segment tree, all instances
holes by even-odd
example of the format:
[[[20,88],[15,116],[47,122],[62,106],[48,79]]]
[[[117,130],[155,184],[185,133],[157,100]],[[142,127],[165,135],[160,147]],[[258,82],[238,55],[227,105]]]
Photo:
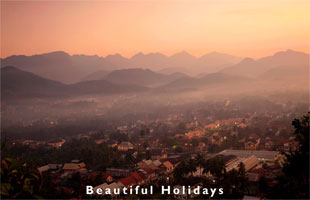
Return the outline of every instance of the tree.
[[[173,175],[176,182],[178,182],[182,180],[184,178],[189,174],[193,175],[193,174],[196,170],[196,165],[195,160],[191,159],[187,159],[189,160],[182,161],[179,165],[177,165],[173,172]]]
[[[203,173],[204,174],[208,174],[210,171],[210,164],[209,160],[205,160],[202,166],[203,168],[202,174]]]
[[[195,162],[197,167],[198,165],[200,172],[200,177],[202,174],[202,169],[205,162],[205,161],[204,157],[200,154],[198,154],[195,158]]]
[[[0,170],[1,172],[1,199],[6,198],[10,199],[17,198],[23,199],[32,198],[30,199],[37,198],[42,198],[38,195],[40,189],[41,181],[38,174],[35,171],[20,163],[15,159],[5,157],[7,158],[1,158],[1,166]],[[2,153],[4,146],[1,143],[1,153]]]
[[[188,175],[190,173],[192,176],[194,172],[196,172],[197,168],[196,170],[196,167],[197,166],[195,160],[190,158],[186,163],[187,167],[186,166],[187,171],[186,171]]]
[[[240,162],[238,166],[239,167],[238,172],[238,191],[243,192],[241,193],[245,192],[248,179],[247,179],[246,175],[245,166],[243,162]]]
[[[219,179],[225,175],[226,174],[225,161],[223,159],[216,157],[208,160],[209,162],[209,166],[210,172],[213,176],[214,175]]]
[[[279,198],[302,199],[309,199],[309,182],[310,184],[309,175],[309,113],[300,119],[295,119],[292,123],[295,129],[294,136],[295,136],[295,140],[299,142],[299,149],[295,151],[291,151],[288,153],[282,153],[286,156],[286,161],[284,164],[282,172],[283,172],[283,175],[278,177],[278,183],[273,190],[273,192],[266,197],[273,198]]]
[[[178,182],[186,175],[187,169],[187,165],[185,161],[182,161],[181,163],[174,168],[173,172],[173,176],[176,182]]]

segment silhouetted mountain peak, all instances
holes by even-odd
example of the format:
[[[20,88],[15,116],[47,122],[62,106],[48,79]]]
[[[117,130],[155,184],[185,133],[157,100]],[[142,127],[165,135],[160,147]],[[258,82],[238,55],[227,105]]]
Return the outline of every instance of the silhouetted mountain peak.
[[[239,63],[242,64],[254,63],[256,61],[252,58],[248,57],[245,58]]]
[[[69,54],[64,51],[55,51],[51,52],[42,54],[39,55],[46,56],[71,56]]]
[[[171,56],[172,57],[186,57],[195,58],[195,57],[187,52],[187,51],[184,50]]]
[[[281,51],[274,54],[273,56],[286,56],[301,55],[308,55],[305,53],[296,51],[289,49],[285,50],[287,51]]]
[[[115,54],[114,54],[106,56],[106,58],[113,58],[111,57],[118,58],[126,58],[124,57],[118,53],[117,53]]]
[[[93,55],[79,54],[73,54],[72,57],[90,57],[97,58],[101,58],[103,57],[96,55],[98,54]]]
[[[142,57],[146,56],[145,55],[144,53],[140,52],[138,52],[138,53],[132,56],[131,59]]]

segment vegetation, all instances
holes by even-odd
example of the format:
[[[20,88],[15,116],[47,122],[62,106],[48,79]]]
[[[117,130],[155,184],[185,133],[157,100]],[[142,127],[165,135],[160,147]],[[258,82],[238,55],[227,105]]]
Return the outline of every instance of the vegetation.
[[[84,161],[89,169],[104,171],[108,167],[119,167],[130,166],[149,155],[139,151],[135,158],[131,152],[122,152],[105,144],[97,144],[91,139],[81,139],[68,141],[60,149],[52,148],[40,148],[32,149],[28,146],[18,145],[11,148],[1,145],[1,198],[20,198],[24,199],[31,198],[67,198],[78,197],[84,194],[82,184],[92,184],[91,180],[83,179],[79,176],[73,176],[66,180],[62,180],[66,186],[73,188],[73,193],[66,193],[65,190],[58,192],[61,196],[55,196],[56,192],[59,188],[51,181],[53,177],[48,173],[39,174],[36,167],[51,163],[60,163],[69,162],[73,159],[80,159]],[[288,153],[284,153],[285,159],[281,175],[276,178],[277,184],[272,187],[267,187],[268,178],[262,177],[259,181],[259,186],[261,197],[282,199],[286,198],[291,199],[309,199],[309,194],[309,113],[300,119],[296,119],[291,123],[295,129],[294,133],[295,139],[299,144],[299,148]],[[173,170],[173,178],[169,180],[169,184],[173,185],[203,183],[203,187],[216,188],[224,188],[224,195],[212,197],[215,198],[231,198],[238,199],[242,198],[248,189],[248,182],[245,171],[245,167],[241,162],[238,168],[227,172],[225,166],[225,162],[219,157],[207,158],[200,154],[194,158],[190,158],[183,161]],[[168,184],[166,179],[160,179],[154,184],[157,188],[162,184]],[[198,170],[200,176],[194,177],[194,173]],[[142,135],[149,135],[147,129]],[[120,139],[124,135],[119,135]]]
[[[0,167],[1,175],[1,199],[6,198],[12,199],[13,198],[18,198],[22,199],[31,198],[41,198],[37,195],[40,188],[40,180],[38,172],[30,168],[25,165],[23,165],[15,159],[7,157],[1,157],[1,169]],[[1,144],[1,153],[6,147]]]
[[[295,119],[292,123],[295,129],[294,136],[295,136],[295,140],[299,142],[299,149],[295,151],[290,151],[290,153],[285,153],[286,161],[284,164],[282,172],[283,172],[282,176],[278,176],[278,183],[267,195],[267,197],[281,199],[281,198],[296,199],[309,199],[309,185],[310,181],[309,176],[309,113],[300,119]]]

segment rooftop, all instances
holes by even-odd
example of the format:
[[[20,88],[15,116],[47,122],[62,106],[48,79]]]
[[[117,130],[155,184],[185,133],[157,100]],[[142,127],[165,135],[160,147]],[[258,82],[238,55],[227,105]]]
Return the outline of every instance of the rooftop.
[[[272,160],[276,158],[276,157],[281,154],[277,151],[267,151],[249,150],[234,150],[226,149],[219,153],[219,154],[224,155],[234,155],[240,158],[247,158],[253,155],[255,155],[257,158],[267,160]]]

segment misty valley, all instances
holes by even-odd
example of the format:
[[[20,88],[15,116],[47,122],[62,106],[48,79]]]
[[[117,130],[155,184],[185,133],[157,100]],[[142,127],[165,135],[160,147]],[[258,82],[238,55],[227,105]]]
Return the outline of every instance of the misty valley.
[[[302,125],[291,126],[294,119],[306,120],[309,109],[309,54],[288,50],[258,59],[241,58],[219,53],[211,53],[199,58],[193,57],[185,51],[169,57],[159,54],[138,54],[129,59],[116,54],[105,57],[78,55],[70,55],[64,52],[58,52],[29,56],[11,56],[1,60],[1,124],[2,156],[16,159],[20,170],[32,170],[27,172],[34,184],[33,191],[47,198],[155,198],[206,198],[206,194],[199,192],[161,194],[159,188],[170,187],[174,191],[180,191],[185,184],[197,188],[222,188],[223,192],[212,194],[213,198],[241,198],[245,195],[264,197],[281,197],[284,180],[278,178],[291,177],[285,170],[289,165],[283,152],[299,151],[302,147],[294,135],[294,130]],[[85,188],[90,185],[95,191],[118,190],[142,187],[154,187],[154,194],[121,196],[125,194],[85,194]],[[25,191],[19,195],[24,198],[32,198],[31,193]],[[5,161],[6,166],[13,166],[10,159]],[[37,174],[39,178],[34,178],[31,173]],[[301,169],[295,172],[304,173]],[[305,180],[300,180],[301,186]],[[294,190],[286,188],[288,192]],[[8,190],[13,194],[15,190]]]

